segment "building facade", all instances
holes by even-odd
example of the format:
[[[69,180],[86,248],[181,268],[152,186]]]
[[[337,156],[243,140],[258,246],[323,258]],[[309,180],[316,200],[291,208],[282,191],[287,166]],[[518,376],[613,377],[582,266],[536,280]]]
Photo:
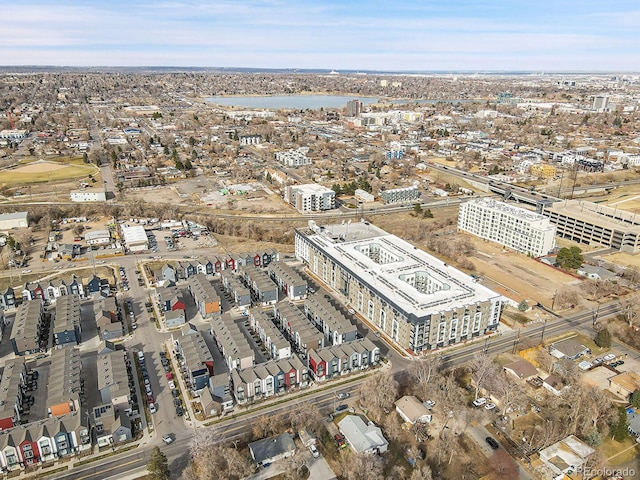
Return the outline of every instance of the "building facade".
[[[397,203],[401,203],[415,201],[419,199],[420,195],[418,188],[419,187],[413,186],[410,187],[386,190],[380,192],[380,196],[386,204]]]
[[[295,231],[295,256],[305,263],[315,276],[329,288],[341,294],[352,308],[401,348],[415,352],[420,352],[458,343],[497,330],[502,304],[502,296],[475,282],[466,274],[448,265],[405,241],[366,222],[348,225],[313,226]]]
[[[285,192],[285,200],[300,212],[305,213],[316,211],[330,210],[335,208],[335,192],[331,189],[318,184],[307,184],[303,185],[287,186]]]
[[[640,252],[640,217],[634,213],[590,202],[575,200],[567,200],[544,206],[542,214],[550,219],[551,223],[555,224],[557,228],[557,235],[576,242],[616,249],[628,253],[635,253]]]
[[[548,254],[555,247],[555,238],[556,228],[547,217],[528,210],[486,197],[471,200],[460,205],[458,217],[458,228],[481,238],[492,241],[512,250],[537,257]]]

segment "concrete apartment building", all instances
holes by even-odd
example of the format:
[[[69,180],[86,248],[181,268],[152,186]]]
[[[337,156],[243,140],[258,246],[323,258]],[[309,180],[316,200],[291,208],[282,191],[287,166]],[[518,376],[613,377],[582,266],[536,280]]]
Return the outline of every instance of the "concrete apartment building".
[[[567,200],[544,206],[542,214],[550,219],[551,223],[555,224],[557,228],[557,235],[576,242],[616,249],[628,253],[638,253],[640,249],[640,217],[634,212],[630,212],[590,202],[578,200]]]
[[[412,186],[410,187],[400,188],[381,191],[379,194],[383,200],[385,204],[412,202],[419,200],[420,194],[417,186]]]
[[[403,349],[419,352],[458,343],[497,330],[502,304],[502,296],[475,282],[467,275],[397,237],[367,222],[348,225],[331,225],[324,227],[311,224],[311,228],[295,229],[295,253],[326,286],[339,293],[359,314]]]
[[[512,250],[536,257],[546,255],[554,248],[556,228],[546,216],[490,198],[483,197],[471,200],[460,205],[458,217],[458,228],[481,238],[492,241]]]
[[[311,159],[307,156],[305,152],[299,149],[295,150],[291,150],[280,152],[275,152],[275,159],[280,163],[285,166],[290,167],[295,167],[309,165],[312,163]]]
[[[335,209],[335,192],[331,189],[318,184],[306,184],[302,185],[286,186],[284,199],[301,213],[307,213],[315,211],[321,211]]]

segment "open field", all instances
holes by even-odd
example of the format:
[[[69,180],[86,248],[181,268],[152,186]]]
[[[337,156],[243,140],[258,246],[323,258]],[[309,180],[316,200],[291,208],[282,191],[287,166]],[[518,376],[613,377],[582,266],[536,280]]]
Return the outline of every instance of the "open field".
[[[0,184],[5,186],[12,187],[49,182],[60,182],[77,179],[84,179],[91,175],[98,180],[99,174],[99,170],[96,166],[89,164],[85,164],[80,157],[49,161],[38,161],[25,164],[16,168],[0,171]]]
[[[640,269],[640,255],[634,255],[627,253],[622,252],[619,252],[601,256],[607,262],[613,263],[627,267],[634,267]]]
[[[491,281],[482,283],[491,288],[495,288],[501,293],[517,301],[524,299],[539,302],[545,305],[551,305],[553,295],[556,290],[568,284],[579,284],[581,280],[557,270],[534,259],[508,250],[504,251],[500,246],[469,235],[477,250],[476,254],[470,259],[477,269],[476,273]],[[502,288],[496,288],[491,282]]]

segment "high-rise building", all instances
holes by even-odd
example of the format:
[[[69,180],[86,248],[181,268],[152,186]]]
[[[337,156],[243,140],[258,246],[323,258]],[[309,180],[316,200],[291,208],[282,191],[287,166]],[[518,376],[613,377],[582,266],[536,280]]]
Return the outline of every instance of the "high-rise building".
[[[335,208],[335,192],[331,189],[318,184],[306,184],[302,185],[287,186],[285,190],[285,200],[296,208],[299,212],[304,213],[315,211],[329,210]]]
[[[351,117],[355,117],[359,116],[362,112],[363,105],[361,101],[355,99],[350,101],[349,102],[348,100],[346,109],[347,115]]]

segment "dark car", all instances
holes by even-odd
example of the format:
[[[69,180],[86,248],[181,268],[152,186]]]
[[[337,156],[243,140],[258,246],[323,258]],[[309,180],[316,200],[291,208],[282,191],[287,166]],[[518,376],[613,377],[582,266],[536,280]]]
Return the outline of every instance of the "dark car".
[[[180,417],[183,416],[184,412],[185,411],[181,408],[183,407],[176,407],[176,415]]]
[[[498,443],[494,438],[490,437],[486,437],[486,441],[489,446],[493,449],[495,450],[499,448],[499,444]]]
[[[335,408],[336,413],[337,412],[341,412],[344,411],[348,409],[348,406],[346,404],[342,404]]]

